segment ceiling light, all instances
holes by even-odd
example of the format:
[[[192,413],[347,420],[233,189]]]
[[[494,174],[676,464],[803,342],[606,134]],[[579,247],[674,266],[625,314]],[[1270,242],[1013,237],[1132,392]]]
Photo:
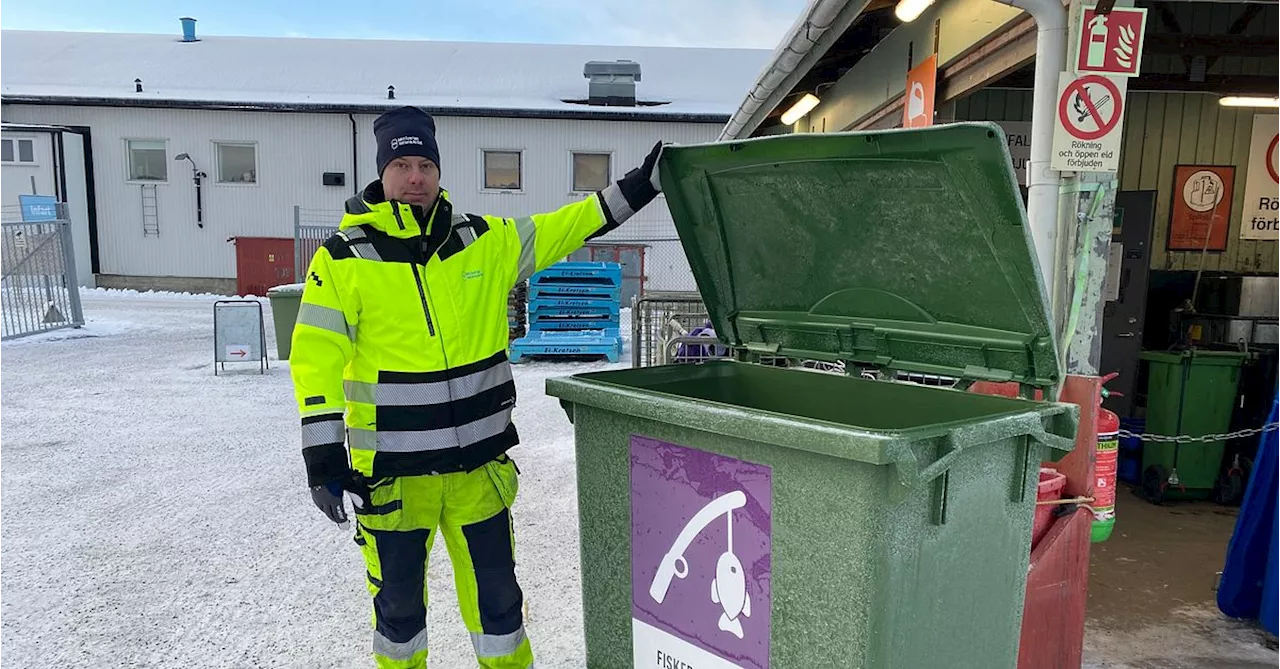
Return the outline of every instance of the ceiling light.
[[[895,8],[895,16],[903,22],[911,22],[920,16],[926,8],[932,5],[934,0],[900,0]]]
[[[820,99],[811,93],[807,93],[781,116],[781,120],[784,125],[792,125],[811,111],[819,104]]]
[[[1280,107],[1280,98],[1272,97],[1225,96],[1220,99],[1219,104],[1225,107]]]

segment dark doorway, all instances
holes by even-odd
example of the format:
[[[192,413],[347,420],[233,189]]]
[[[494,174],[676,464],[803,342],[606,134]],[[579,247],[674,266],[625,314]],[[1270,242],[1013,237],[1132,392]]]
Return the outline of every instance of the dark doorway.
[[[1156,191],[1127,191],[1117,193],[1112,238],[1112,245],[1103,318],[1103,337],[1100,374],[1118,372],[1120,376],[1108,383],[1108,388],[1122,395],[1108,397],[1103,405],[1121,417],[1132,416],[1140,364],[1139,357],[1143,345],[1152,229]]]

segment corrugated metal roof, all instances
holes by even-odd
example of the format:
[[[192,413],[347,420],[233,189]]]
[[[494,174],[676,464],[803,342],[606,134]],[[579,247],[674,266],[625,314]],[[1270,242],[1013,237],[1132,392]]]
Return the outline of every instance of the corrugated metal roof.
[[[207,36],[188,44],[171,35],[21,31],[0,32],[0,91],[6,101],[29,99],[95,99],[160,106],[197,103],[381,108],[406,103],[439,110],[455,109],[640,116],[725,115],[731,114],[771,53],[767,50],[444,42],[395,40],[357,40]],[[582,71],[587,61],[623,59],[639,62],[644,78],[636,86],[639,100],[668,103],[633,107],[604,107],[564,102],[587,99],[588,83]],[[387,100],[387,86],[395,86],[395,100]],[[143,93],[135,93],[135,79],[142,80]]]

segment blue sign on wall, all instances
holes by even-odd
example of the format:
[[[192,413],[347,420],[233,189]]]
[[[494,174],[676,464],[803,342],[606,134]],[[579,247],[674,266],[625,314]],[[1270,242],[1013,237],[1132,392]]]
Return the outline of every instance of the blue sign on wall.
[[[22,220],[26,222],[52,221],[58,219],[58,205],[57,200],[54,196],[21,194],[19,196]]]

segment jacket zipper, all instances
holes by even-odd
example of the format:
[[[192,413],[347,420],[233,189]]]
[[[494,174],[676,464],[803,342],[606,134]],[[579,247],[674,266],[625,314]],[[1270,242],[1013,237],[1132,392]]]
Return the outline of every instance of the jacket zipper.
[[[436,333],[430,313],[428,302],[424,289],[424,284],[417,270],[417,264],[411,264],[410,268],[414,276],[428,330],[430,336],[434,337]]]

